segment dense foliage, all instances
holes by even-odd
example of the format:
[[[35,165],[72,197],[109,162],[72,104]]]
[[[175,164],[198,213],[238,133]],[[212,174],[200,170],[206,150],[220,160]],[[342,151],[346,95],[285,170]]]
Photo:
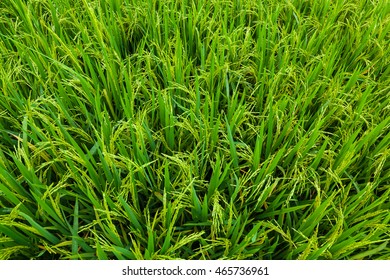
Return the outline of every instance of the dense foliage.
[[[390,5],[388,1],[360,0],[260,0],[1,0],[0,5],[0,259],[390,259],[390,66]]]

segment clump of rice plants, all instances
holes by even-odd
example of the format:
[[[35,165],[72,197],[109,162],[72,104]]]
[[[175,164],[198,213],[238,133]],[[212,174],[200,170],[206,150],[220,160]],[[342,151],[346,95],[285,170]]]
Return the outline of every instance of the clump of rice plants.
[[[0,259],[364,259],[390,259],[390,6],[387,1],[305,0],[268,1],[232,0],[146,0],[2,0],[0,4]]]

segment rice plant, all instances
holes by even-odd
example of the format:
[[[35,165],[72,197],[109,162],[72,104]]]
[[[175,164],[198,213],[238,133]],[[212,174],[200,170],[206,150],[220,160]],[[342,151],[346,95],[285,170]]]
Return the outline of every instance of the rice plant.
[[[388,1],[360,0],[264,0],[260,1],[240,0],[1,0],[0,5],[0,259],[190,259],[285,259],[390,259],[390,5]]]

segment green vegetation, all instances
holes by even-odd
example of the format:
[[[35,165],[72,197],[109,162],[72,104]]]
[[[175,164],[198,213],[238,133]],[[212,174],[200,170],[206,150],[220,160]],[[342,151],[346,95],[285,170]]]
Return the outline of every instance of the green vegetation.
[[[0,5],[0,259],[390,259],[390,5],[389,1],[361,0],[286,0],[282,1],[218,0],[1,0]]]

